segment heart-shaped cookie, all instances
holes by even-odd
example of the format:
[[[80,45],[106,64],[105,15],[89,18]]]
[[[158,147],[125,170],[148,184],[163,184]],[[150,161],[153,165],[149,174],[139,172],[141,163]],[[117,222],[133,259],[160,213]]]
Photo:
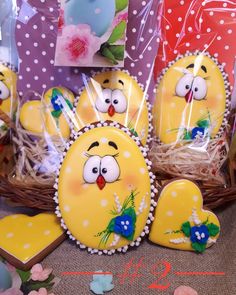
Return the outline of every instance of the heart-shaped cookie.
[[[60,87],[56,87],[50,89],[46,92],[42,101],[36,100],[29,101],[24,104],[21,108],[20,113],[20,122],[23,127],[27,130],[34,133],[42,134],[43,131],[47,131],[51,135],[58,135],[64,138],[69,138],[70,134],[70,129],[68,119],[72,111],[74,100],[74,96],[72,92],[67,89]]]
[[[64,232],[60,225],[57,218],[54,214],[47,213],[44,213],[31,217],[22,214],[8,216],[0,220],[0,255],[7,259],[11,263],[17,267],[23,269],[28,269],[41,260],[58,246],[65,238]]]
[[[155,213],[155,218],[150,231],[149,239],[153,242],[159,245],[175,249],[194,251],[201,253],[216,242],[218,238],[220,230],[220,226],[219,221],[215,214],[209,211],[203,210],[203,199],[202,194],[198,186],[191,181],[184,179],[177,179],[167,184],[161,191]]]

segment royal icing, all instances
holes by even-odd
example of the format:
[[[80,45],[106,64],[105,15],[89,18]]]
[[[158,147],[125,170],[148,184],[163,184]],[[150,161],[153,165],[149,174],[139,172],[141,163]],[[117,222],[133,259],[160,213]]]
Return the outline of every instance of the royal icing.
[[[114,122],[104,122],[86,126],[80,133],[74,133],[74,139],[68,145],[55,187],[57,190],[55,200],[59,204],[56,211],[57,215],[62,218],[62,224],[68,229],[68,233],[72,239],[77,241],[81,248],[87,247],[90,252],[101,254],[113,254],[117,250],[125,252],[129,246],[139,245],[142,237],[149,232],[147,224],[151,223],[153,207],[156,203],[152,199],[155,194],[154,181],[155,177],[150,171],[151,163],[147,158],[146,149],[142,147],[138,137],[132,136],[128,129]]]
[[[188,53],[184,56],[179,56],[176,61],[171,62],[161,78],[157,90],[156,100],[153,110],[155,133],[162,143],[168,144],[186,141],[192,141],[198,138],[214,138],[223,128],[226,125],[228,112],[230,91],[227,76],[223,70],[223,68],[216,59],[205,53]]]
[[[19,262],[23,265],[27,264],[38,255],[41,253],[58,239],[63,236],[64,232],[61,227],[55,215],[48,213],[44,213],[31,217],[20,214],[8,216],[0,220],[0,252],[2,256],[9,256],[9,255]],[[43,255],[46,256],[47,252]]]
[[[159,245],[174,249],[194,251],[202,253],[207,248],[214,244],[219,237],[220,227],[219,221],[215,214],[209,211],[203,210],[203,199],[202,194],[198,186],[194,183],[185,179],[179,179],[171,182],[163,188],[160,194],[155,212],[155,217],[150,232],[149,239],[153,242]]]
[[[132,132],[134,134],[139,136],[143,144],[146,144],[148,138],[148,134],[150,130],[149,121],[150,117],[148,111],[149,105],[146,99],[143,89],[134,78],[130,76],[127,72],[121,71],[107,71],[94,75],[90,81],[82,91],[76,108],[76,115],[79,128],[83,128],[87,124],[101,120],[114,120],[129,128]]]
[[[55,87],[50,89],[45,93],[42,101],[38,100],[34,100],[26,102],[20,109],[20,122],[23,127],[27,130],[31,132],[41,134],[45,131],[52,135],[62,136],[62,137],[67,139],[70,135],[69,118],[73,108],[74,96],[72,92],[65,88],[59,87]]]

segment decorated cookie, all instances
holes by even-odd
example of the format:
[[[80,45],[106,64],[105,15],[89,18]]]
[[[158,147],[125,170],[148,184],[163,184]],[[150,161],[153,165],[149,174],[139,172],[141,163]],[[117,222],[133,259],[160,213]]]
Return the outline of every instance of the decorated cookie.
[[[65,8],[65,21],[66,25],[71,25],[86,24],[90,26],[92,31],[99,37],[103,35],[107,31],[113,20],[115,16],[116,8],[116,0],[96,0],[92,1],[82,0],[70,0],[66,1]]]
[[[21,269],[25,270],[29,269],[57,247],[65,238],[64,232],[61,227],[55,215],[48,213],[44,213],[31,217],[22,214],[8,216],[0,220],[0,255],[6,259],[12,264]]]
[[[10,116],[13,109],[16,105],[16,96],[17,98],[16,91],[16,86],[17,76],[13,67],[12,67],[8,64],[0,63],[0,109],[8,115]]]
[[[119,71],[109,71],[101,73],[95,75],[82,91],[81,95],[80,95],[76,109],[76,115],[79,127],[82,128],[87,124],[100,120],[114,120],[129,128],[132,133],[139,136],[143,144],[146,144],[151,126],[150,126],[149,121],[150,117],[148,111],[150,107],[146,99],[145,94],[141,85],[139,85],[135,78],[132,77],[126,72],[118,70]]]
[[[69,114],[73,108],[74,96],[72,92],[65,88],[59,87],[55,87],[50,89],[45,93],[42,101],[36,100],[29,101],[24,104],[21,108],[20,113],[20,122],[23,127],[27,130],[31,132],[41,134],[46,131],[51,135],[60,135],[64,138],[69,138],[70,134],[70,130],[68,122]]]
[[[220,230],[220,225],[216,215],[209,211],[203,210],[203,199],[202,194],[198,186],[194,183],[185,179],[179,179],[171,182],[164,187],[161,192],[159,198],[155,213],[155,218],[150,231],[149,239],[153,242],[162,246],[175,249],[182,250],[196,251],[196,252],[201,253],[205,251],[205,249],[217,242]]]
[[[155,177],[151,171],[151,163],[147,158],[146,148],[142,147],[139,138],[132,135],[128,129],[117,123],[108,121],[89,125],[77,133],[74,131],[74,139],[68,144],[55,186],[57,190],[55,199],[58,204],[56,213],[60,217],[71,239],[76,240],[78,245],[82,248],[88,248],[89,252],[101,254],[103,253],[111,255],[116,250],[126,252],[128,246],[139,246],[142,237],[149,232],[148,226],[151,222],[155,203],[152,199],[157,191],[153,185]]]
[[[217,60],[206,53],[196,53],[192,54],[188,53],[184,56],[180,56],[173,62],[171,62],[162,75],[157,90],[155,105],[153,110],[155,133],[162,143],[167,144],[194,140],[198,137],[205,138],[213,138],[221,131],[227,123],[227,119],[229,104],[229,98],[230,94],[229,87],[229,83],[227,79],[227,75]]]

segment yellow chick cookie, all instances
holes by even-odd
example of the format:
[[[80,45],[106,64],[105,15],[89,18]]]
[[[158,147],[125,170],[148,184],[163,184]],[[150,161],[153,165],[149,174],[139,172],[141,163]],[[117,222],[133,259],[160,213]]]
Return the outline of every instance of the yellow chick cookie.
[[[68,121],[73,107],[74,100],[74,96],[72,92],[65,88],[59,87],[55,87],[50,89],[45,93],[42,101],[36,100],[26,102],[20,109],[20,122],[23,127],[27,130],[31,132],[40,134],[44,131],[48,132],[52,136],[61,136],[66,139],[68,139],[70,135],[70,129]]]
[[[78,123],[78,129],[82,128],[86,125],[97,121],[112,120],[118,122],[131,130],[133,134],[137,134],[140,138],[143,144],[146,144],[150,128],[149,123],[149,113],[148,108],[150,107],[146,99],[144,91],[134,78],[133,78],[127,73],[119,70],[117,71],[111,71],[100,73],[94,76],[89,83],[87,83],[79,99],[76,109],[76,115]]]
[[[217,60],[213,59],[207,54],[195,54],[191,55],[187,55],[170,64],[157,88],[157,94],[153,112],[155,133],[162,143],[168,144],[181,142],[184,140],[194,140],[197,136],[214,138],[225,123],[228,109],[229,85],[222,66],[218,64]]]
[[[151,199],[154,195],[155,189],[153,185],[155,176],[150,171],[150,161],[146,159],[147,155],[146,148],[141,147],[141,143],[137,137],[133,136],[134,140],[130,137],[131,133],[127,128],[123,127],[117,123],[106,122],[89,125],[77,134],[74,141],[68,149],[61,166],[59,176],[57,180],[56,188],[58,188],[56,195],[59,205],[57,209],[58,216],[62,216],[62,221],[68,229],[71,238],[76,239],[78,244],[83,248],[87,247],[90,252],[102,254],[103,253],[110,254],[114,253],[116,249],[125,252],[129,246],[139,245],[142,237],[149,232],[147,224],[151,224],[152,213],[149,212],[153,210]]]
[[[17,96],[16,87],[17,77],[16,73],[7,66],[3,64],[0,64],[0,109],[8,115],[11,116],[13,111],[15,110],[17,103]]]
[[[164,187],[160,193],[160,194],[155,212],[155,217],[150,232],[149,239],[156,244],[170,248],[181,250],[195,251],[201,253],[205,251],[205,249],[213,245],[218,239],[220,231],[220,226],[219,221],[215,214],[209,211],[203,210],[203,199],[202,194],[198,186],[194,183],[185,179],[178,179],[171,182]]]

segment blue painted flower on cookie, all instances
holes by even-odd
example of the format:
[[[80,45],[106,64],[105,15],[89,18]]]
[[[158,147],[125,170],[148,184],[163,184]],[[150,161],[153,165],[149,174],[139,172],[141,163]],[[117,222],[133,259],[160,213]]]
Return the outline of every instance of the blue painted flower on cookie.
[[[116,1],[114,0],[67,0],[65,7],[65,25],[71,25],[86,24],[90,26],[92,31],[99,37],[105,34],[109,28],[115,16],[116,8]]]

